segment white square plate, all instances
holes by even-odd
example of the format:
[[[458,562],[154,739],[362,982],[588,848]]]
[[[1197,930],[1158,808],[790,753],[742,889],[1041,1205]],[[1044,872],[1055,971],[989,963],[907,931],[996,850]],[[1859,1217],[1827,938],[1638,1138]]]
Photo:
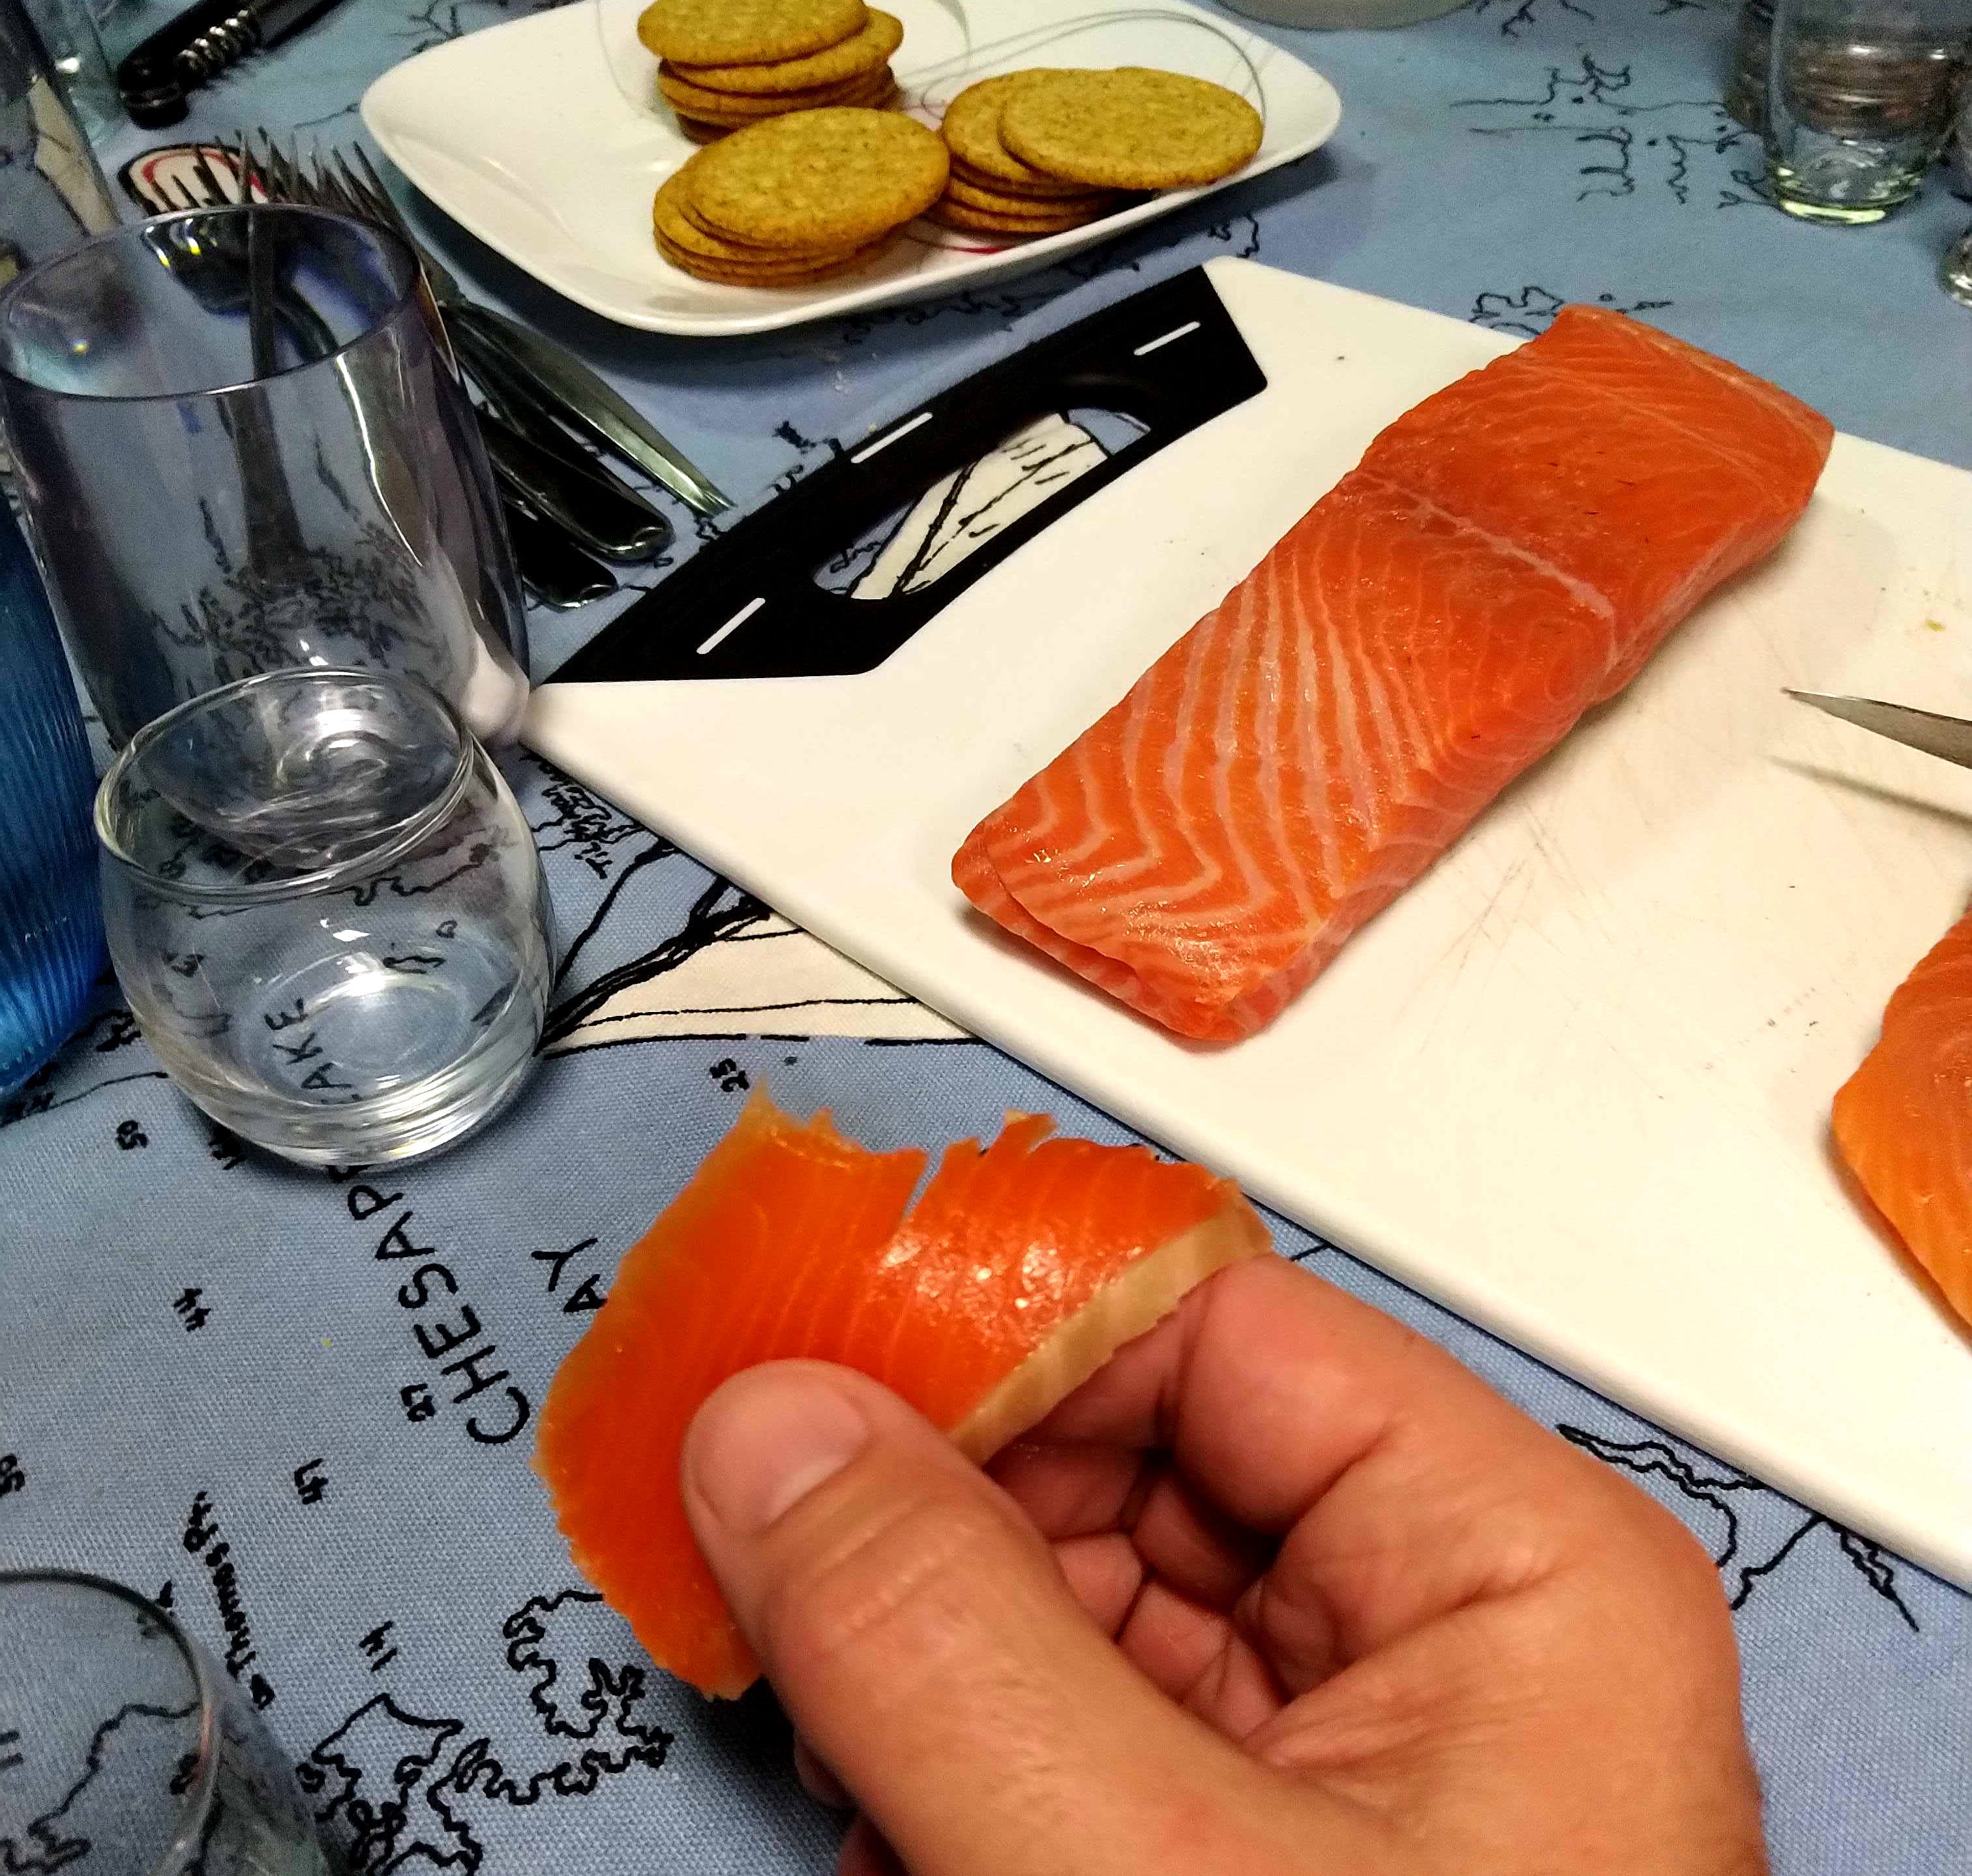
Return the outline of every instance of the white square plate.
[[[1294,160],[1326,142],[1340,122],[1340,101],[1333,86],[1306,65],[1226,20],[1175,0],[1149,8],[1089,10],[1067,0],[884,0],[906,29],[893,65],[911,113],[934,126],[953,96],[978,78],[1032,66],[1150,65],[1217,81],[1255,103],[1266,123],[1261,149],[1242,171],[1206,188],[1170,191],[1074,231],[1004,245],[919,222],[863,270],[808,287],[759,289],[704,282],[671,267],[656,251],[650,228],[650,201],[658,185],[696,150],[656,96],[656,61],[635,38],[641,0],[589,0],[478,32],[413,57],[377,80],[361,102],[364,123],[385,152],[425,194],[473,234],[547,285],[601,315],[631,326],[686,336],[739,335],[935,295],[1046,266],[1205,195]]]

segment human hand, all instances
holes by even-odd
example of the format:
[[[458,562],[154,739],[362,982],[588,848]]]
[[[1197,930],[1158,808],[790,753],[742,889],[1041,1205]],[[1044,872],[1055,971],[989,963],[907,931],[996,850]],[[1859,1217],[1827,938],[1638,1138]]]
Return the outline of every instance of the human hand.
[[[812,1362],[772,1363],[736,1376],[701,1408],[684,1448],[684,1498],[703,1551],[802,1736],[805,1780],[860,1808],[838,1867],[851,1876],[1760,1876],[1766,1869],[1729,1617],[1710,1561],[1675,1519],[1615,1474],[1521,1415],[1432,1343],[1286,1261],[1263,1258],[1219,1272],[982,1473],[887,1389],[851,1371]]]

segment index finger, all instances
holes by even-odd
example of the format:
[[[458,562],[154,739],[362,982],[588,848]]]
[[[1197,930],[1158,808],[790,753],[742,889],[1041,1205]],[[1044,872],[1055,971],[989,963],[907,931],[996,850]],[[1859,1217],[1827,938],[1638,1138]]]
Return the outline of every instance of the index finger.
[[[1190,1293],[1170,1316],[1123,1350],[1025,1437],[1029,1445],[1165,1450],[1193,1492],[1242,1525],[1288,1540],[1281,1561],[1339,1623],[1346,1653],[1357,1653],[1490,1590],[1520,1587],[1608,1533],[1613,1502],[1650,1519],[1657,1508],[1501,1398],[1441,1349],[1399,1323],[1286,1261],[1259,1258],[1224,1269]]]

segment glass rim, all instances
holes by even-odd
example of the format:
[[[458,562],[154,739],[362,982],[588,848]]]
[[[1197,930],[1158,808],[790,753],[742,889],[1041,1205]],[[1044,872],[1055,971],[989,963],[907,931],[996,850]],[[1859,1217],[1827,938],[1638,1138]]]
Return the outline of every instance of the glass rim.
[[[288,215],[341,224],[357,229],[390,252],[405,278],[392,304],[363,329],[332,351],[278,368],[266,376],[250,376],[227,384],[176,390],[106,393],[47,385],[10,368],[0,347],[0,378],[38,398],[74,404],[109,406],[184,402],[191,399],[237,396],[286,377],[342,360],[400,320],[416,300],[421,268],[415,252],[401,234],[382,223],[339,210],[310,205],[263,202],[239,202],[176,210],[107,230],[50,256],[0,287],[0,329],[11,323],[14,302],[27,284],[77,260],[99,246],[141,240],[147,233],[197,217],[243,217],[253,214]]]
[[[89,1591],[125,1604],[160,1625],[191,1672],[198,1705],[199,1764],[196,1777],[184,1793],[172,1837],[152,1869],[160,1874],[179,1869],[197,1844],[216,1794],[219,1760],[218,1714],[220,1692],[204,1654],[168,1610],[124,1584],[90,1572],[54,1568],[0,1570],[0,1594],[10,1588],[51,1586]]]
[[[250,675],[189,699],[141,727],[117,754],[96,789],[92,815],[94,834],[103,853],[158,892],[183,903],[238,909],[312,896],[369,876],[414,847],[453,811],[469,784],[478,752],[478,743],[450,703],[431,685],[414,674],[341,667],[292,667]],[[455,741],[456,757],[446,782],[422,807],[358,853],[331,864],[274,881],[236,886],[191,886],[165,877],[123,850],[109,827],[112,795],[139,757],[179,725],[220,703],[260,687],[331,680],[370,683],[420,695],[436,707]]]

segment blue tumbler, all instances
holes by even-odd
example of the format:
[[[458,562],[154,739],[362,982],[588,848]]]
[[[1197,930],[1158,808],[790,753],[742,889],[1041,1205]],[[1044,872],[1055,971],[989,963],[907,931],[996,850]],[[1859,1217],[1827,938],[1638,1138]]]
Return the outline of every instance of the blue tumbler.
[[[95,780],[77,695],[44,591],[16,520],[0,500],[0,1098],[11,1093],[42,1065],[75,1027],[105,961],[91,812]]]

